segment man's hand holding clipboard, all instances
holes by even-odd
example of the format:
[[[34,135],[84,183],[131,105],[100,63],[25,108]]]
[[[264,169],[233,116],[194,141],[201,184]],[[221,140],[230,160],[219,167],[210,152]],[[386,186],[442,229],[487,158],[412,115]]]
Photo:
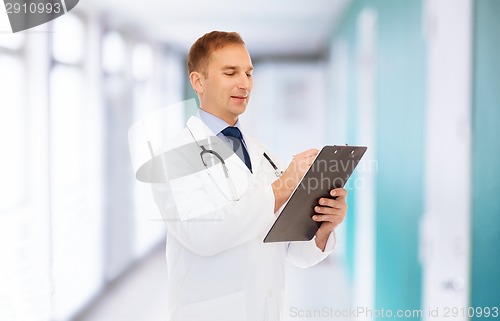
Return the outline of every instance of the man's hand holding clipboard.
[[[294,161],[299,162],[297,169],[292,175],[299,175],[301,169],[310,165],[300,181],[295,188],[277,219],[265,238],[263,242],[275,242],[306,241],[311,240],[316,234],[316,242],[319,248],[323,248],[330,233],[344,218],[347,208],[345,200],[348,192],[343,188],[365,152],[367,148],[358,146],[326,146],[315,156],[315,150],[307,151],[294,157]],[[289,182],[293,181],[295,177],[291,176]],[[315,157],[312,163],[306,163]],[[287,175],[288,168],[283,175]],[[274,183],[284,184],[278,181]]]

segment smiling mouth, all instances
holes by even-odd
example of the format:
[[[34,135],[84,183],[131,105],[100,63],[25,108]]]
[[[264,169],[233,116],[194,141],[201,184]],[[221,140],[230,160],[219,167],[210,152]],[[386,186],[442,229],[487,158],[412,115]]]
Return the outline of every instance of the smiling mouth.
[[[247,96],[232,96],[230,97],[236,99],[241,100],[245,100],[249,97]]]

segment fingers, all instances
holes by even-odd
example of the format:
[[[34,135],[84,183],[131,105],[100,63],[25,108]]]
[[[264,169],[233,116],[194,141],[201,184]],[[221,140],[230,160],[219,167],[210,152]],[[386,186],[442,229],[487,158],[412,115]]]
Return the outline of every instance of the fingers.
[[[319,150],[314,148],[312,149],[310,149],[299,154],[297,154],[305,157],[315,157],[319,152]]]
[[[344,198],[344,200],[347,196],[347,190],[346,190],[343,188],[335,188],[337,189],[333,189],[330,191],[330,195],[336,197]]]
[[[318,202],[319,205],[314,207],[314,209],[317,214],[313,215],[312,219],[318,222],[330,222],[332,226],[336,226],[342,222],[346,214],[347,210],[346,198],[347,192],[344,188],[339,188],[337,189],[332,189],[330,195],[334,198],[320,198]]]
[[[343,209],[347,208],[346,200],[347,192],[346,190],[342,188],[337,188],[339,189],[335,189],[331,190],[330,195],[334,198],[321,198],[318,200],[318,204],[324,207],[329,207],[337,209]],[[319,206],[316,208],[320,208]]]
[[[343,199],[339,199],[321,198],[317,203],[323,207],[329,207],[339,209],[344,209],[346,206],[345,200]]]
[[[314,209],[315,213],[325,215],[345,215],[347,209],[347,205],[341,205],[337,208],[330,207],[324,206],[316,206]]]
[[[309,150],[302,152],[298,154],[294,155],[294,158],[303,159],[309,158],[313,158],[316,157],[319,152],[319,150],[317,149],[309,149]]]
[[[287,169],[291,173],[293,178],[297,180],[297,183],[304,174],[310,167],[313,162],[319,151],[316,149],[310,149],[294,156],[292,160]]]
[[[312,219],[317,222],[329,222],[333,223],[333,226],[337,226],[339,224],[344,220],[347,210],[347,204],[341,208],[336,208],[320,206],[316,206],[315,209],[316,214],[312,216]]]
[[[324,221],[329,220],[328,216],[338,216],[343,217],[346,215],[347,209],[347,204],[338,201],[332,200],[330,200],[333,206],[315,206],[314,210],[316,214],[313,217],[314,220],[319,221]]]
[[[324,215],[315,215],[312,217],[314,221],[319,222],[330,222],[334,224],[334,226],[336,226],[342,222],[344,218],[344,215],[340,214]]]

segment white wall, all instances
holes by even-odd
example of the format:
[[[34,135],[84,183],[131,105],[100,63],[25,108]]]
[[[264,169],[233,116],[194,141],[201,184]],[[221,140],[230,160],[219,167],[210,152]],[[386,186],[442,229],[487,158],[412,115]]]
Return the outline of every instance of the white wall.
[[[255,64],[254,79],[254,87],[247,111],[241,118],[245,129],[258,138],[287,163],[293,155],[311,148],[320,148],[326,144],[326,125],[324,116],[326,111],[326,66],[322,63],[310,63],[306,62],[290,63],[280,63],[265,62]]]
[[[423,307],[467,307],[469,290],[470,207],[471,171],[470,157],[471,143],[471,81],[472,45],[472,0],[427,0],[424,14],[428,47],[427,91],[428,89],[425,173],[425,204],[421,232],[421,258],[423,266]],[[467,320],[463,315],[453,320]]]

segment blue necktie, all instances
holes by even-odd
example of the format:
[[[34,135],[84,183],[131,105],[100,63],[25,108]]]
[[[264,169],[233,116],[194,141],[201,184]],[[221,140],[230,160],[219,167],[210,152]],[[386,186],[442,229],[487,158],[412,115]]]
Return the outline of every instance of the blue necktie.
[[[236,154],[241,158],[241,157],[237,152],[240,147],[241,146],[243,153],[243,157],[242,159],[250,171],[251,172],[252,172],[252,168],[250,158],[248,153],[243,143],[241,131],[236,127],[232,127],[230,126],[225,128],[222,132],[225,136],[232,140],[233,144],[233,149]]]

